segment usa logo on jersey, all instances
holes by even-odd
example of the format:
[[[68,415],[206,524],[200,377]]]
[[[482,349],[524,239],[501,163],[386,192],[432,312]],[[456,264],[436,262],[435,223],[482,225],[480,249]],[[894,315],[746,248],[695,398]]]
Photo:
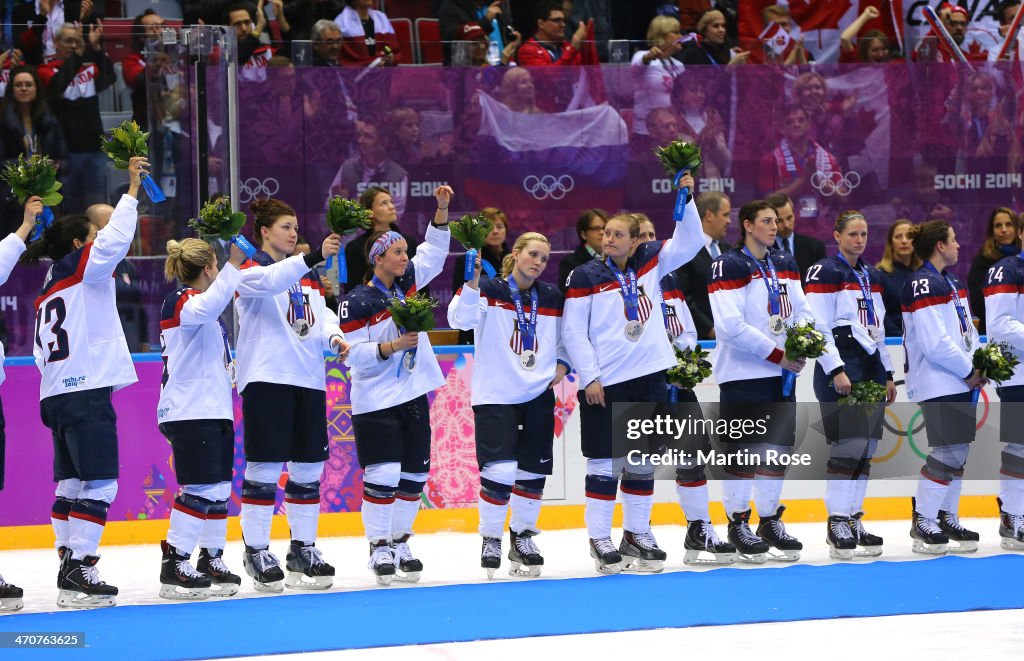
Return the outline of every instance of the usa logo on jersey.
[[[783,319],[791,317],[793,313],[793,307],[787,291],[787,283],[780,283],[780,314]],[[771,313],[771,305],[769,301],[767,307],[767,311],[770,316]]]
[[[518,319],[514,323],[513,333],[509,341],[509,345],[511,349],[516,355],[520,355],[523,351],[522,336],[520,333]],[[533,344],[533,350],[538,353],[539,347],[539,339],[535,334]]]
[[[309,295],[304,292],[303,297],[304,303],[303,307],[304,317],[307,322],[311,327],[315,325],[315,318],[309,302]],[[293,324],[295,321],[295,316],[293,307],[290,303],[287,308],[287,321],[289,325]]]
[[[638,287],[638,295],[639,312],[638,317],[641,324],[646,324],[646,323],[650,317],[653,307],[653,303],[646,293],[642,285]],[[628,320],[628,314],[626,313],[625,306],[623,306],[623,314]]]

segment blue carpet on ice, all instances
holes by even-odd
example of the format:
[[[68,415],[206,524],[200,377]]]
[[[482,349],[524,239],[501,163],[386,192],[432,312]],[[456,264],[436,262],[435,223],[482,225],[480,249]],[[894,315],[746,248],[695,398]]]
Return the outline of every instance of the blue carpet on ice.
[[[1024,593],[1013,585],[1024,569],[1024,556],[1004,555],[985,558],[946,557],[926,561],[791,567],[761,570],[720,569],[710,572],[682,572],[645,576],[627,575],[560,580],[519,581],[407,589],[373,589],[364,591],[290,595],[273,598],[208,601],[183,605],[129,606],[98,610],[16,615],[0,618],[0,631],[40,632],[85,631],[88,649],[60,651],[27,650],[17,653],[20,659],[192,659],[370,647],[696,626],[998,609],[1024,608]]]

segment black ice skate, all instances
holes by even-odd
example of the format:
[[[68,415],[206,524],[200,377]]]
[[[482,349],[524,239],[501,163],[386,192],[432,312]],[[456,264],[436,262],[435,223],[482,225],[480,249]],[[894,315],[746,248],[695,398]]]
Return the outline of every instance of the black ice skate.
[[[916,509],[916,501],[912,498],[912,503],[914,507],[912,514],[912,522],[910,533],[913,541],[911,550],[916,553],[935,555],[944,555],[947,551],[949,539],[939,526],[938,521],[922,517]]]
[[[68,551],[63,567],[63,571],[58,584],[59,590],[57,605],[63,608],[89,608],[108,607],[116,605],[117,587],[102,582],[96,565],[100,556],[87,556],[80,560],[75,560]]]
[[[973,553],[977,551],[980,535],[976,532],[967,529],[962,526],[956,513],[939,510],[938,515],[938,524],[940,528],[947,536],[950,542],[956,542],[957,545],[948,547],[946,552],[956,554]]]
[[[59,564],[57,578],[58,586],[63,574],[66,561],[70,558],[72,553],[70,547],[64,546],[59,546],[57,549]]]
[[[857,547],[857,543],[852,531],[849,519],[842,516],[829,516],[827,522],[827,530],[826,541],[829,548],[830,558],[838,560],[852,560]]]
[[[732,544],[722,541],[718,538],[714,528],[710,522],[701,520],[696,520],[689,523],[684,541],[684,564],[691,565],[728,565],[737,561],[736,547]],[[702,557],[702,553],[711,555],[711,557]]]
[[[197,571],[190,563],[190,554],[183,554],[164,539],[161,543],[162,557],[160,579],[161,586],[159,592],[161,598],[176,600],[201,600],[210,597],[211,581],[209,577]]]
[[[23,601],[23,592],[22,588],[16,586],[5,582],[2,576],[0,576],[0,612],[12,612],[21,610],[24,606]]]
[[[228,597],[237,594],[241,583],[241,578],[230,571],[223,559],[223,549],[211,549],[201,548],[196,567],[197,571],[206,574],[211,580],[211,588],[210,597]]]
[[[326,562],[314,543],[305,543],[292,539],[286,558],[286,568],[288,572],[285,582],[285,586],[292,589],[311,590],[325,590],[332,586],[335,574],[335,568]]]
[[[1000,511],[1000,520],[999,531],[1001,548],[1016,551],[1024,550],[1024,516],[1007,513],[1003,508],[1003,502],[997,497],[997,501]]]
[[[418,559],[414,557],[408,544],[409,534],[407,534],[393,540],[391,545],[394,559],[397,564],[395,579],[402,582],[414,583],[419,581],[423,566],[422,562]]]
[[[621,571],[640,573],[660,573],[663,569],[667,554],[659,548],[652,532],[636,533],[624,530],[623,537],[619,546],[619,552],[623,559],[623,565]]]
[[[280,566],[279,560],[268,548],[258,549],[246,545],[243,554],[243,567],[245,571],[254,580],[254,587],[257,591],[279,593],[284,591],[284,573]]]
[[[803,546],[801,542],[787,532],[781,517],[786,507],[780,505],[773,516],[760,516],[756,533],[779,553],[769,553],[769,558],[778,561],[791,562],[799,560]]]
[[[396,570],[393,553],[388,539],[379,541],[370,543],[370,557],[368,565],[375,575],[377,583],[385,586],[390,585],[395,576]]]
[[[622,571],[623,557],[615,547],[610,537],[607,537],[598,539],[590,538],[590,555],[594,560],[597,571],[606,574],[617,574]]]
[[[883,538],[877,535],[872,534],[866,531],[862,522],[863,512],[857,512],[850,517],[850,527],[858,548],[854,552],[854,557],[876,557],[882,555]]]
[[[751,509],[746,511],[734,513],[729,521],[727,529],[727,536],[729,540],[735,547],[739,561],[752,564],[762,564],[767,561],[770,548],[769,544],[759,536],[754,534],[749,527],[749,520],[751,516]]]
[[[519,533],[510,530],[510,549],[508,555],[510,562],[509,575],[523,577],[540,577],[544,560],[532,538],[539,532],[527,529]]]
[[[481,567],[487,571],[488,579],[492,579],[495,572],[500,566],[501,562],[501,548],[502,542],[501,538],[491,537],[484,537],[482,542],[481,555]]]

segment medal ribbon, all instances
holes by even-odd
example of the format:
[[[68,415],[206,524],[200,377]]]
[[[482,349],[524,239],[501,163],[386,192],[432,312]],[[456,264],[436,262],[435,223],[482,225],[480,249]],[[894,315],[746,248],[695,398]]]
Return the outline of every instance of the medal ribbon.
[[[515,309],[519,331],[521,335],[523,351],[532,351],[534,347],[534,340],[536,333],[539,303],[539,297],[535,286],[530,287],[531,303],[531,313],[528,321],[524,310],[521,297],[514,276],[510,274],[508,280],[510,287],[510,293]]]
[[[768,291],[770,315],[779,315],[781,311],[781,300],[780,287],[776,269],[770,257],[770,253],[766,253],[768,271],[765,270],[760,261],[753,256],[748,247],[744,247],[743,252],[753,260],[760,273]]]
[[[627,320],[636,322],[639,318],[639,298],[636,271],[632,268],[628,268],[625,274],[617,268],[611,258],[606,258],[606,264],[612,272],[620,286],[620,291],[623,298]]]
[[[872,327],[876,326],[876,320],[871,289],[870,273],[865,265],[862,272],[849,263],[847,259],[840,252],[838,255],[839,259],[853,270],[865,300],[867,311],[868,325]]]

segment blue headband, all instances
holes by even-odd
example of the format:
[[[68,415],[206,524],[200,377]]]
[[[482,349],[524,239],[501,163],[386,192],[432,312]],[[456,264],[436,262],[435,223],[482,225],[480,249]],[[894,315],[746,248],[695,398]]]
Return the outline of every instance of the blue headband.
[[[377,238],[369,252],[369,259],[371,267],[376,265],[376,258],[382,255],[393,245],[399,241],[404,241],[404,237],[396,231],[388,231]]]

